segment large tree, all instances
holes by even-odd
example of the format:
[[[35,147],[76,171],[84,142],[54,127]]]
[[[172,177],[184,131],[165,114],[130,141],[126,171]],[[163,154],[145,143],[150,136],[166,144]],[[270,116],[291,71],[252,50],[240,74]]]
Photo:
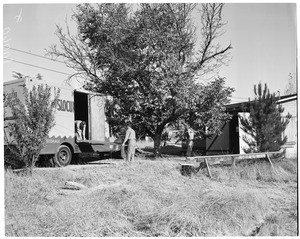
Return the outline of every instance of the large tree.
[[[246,116],[241,116],[240,118],[242,129],[248,134],[243,137],[243,139],[249,148],[244,149],[247,153],[252,152],[261,152],[276,151],[280,150],[281,146],[285,144],[287,137],[283,137],[282,134],[286,127],[289,122],[290,114],[285,117],[281,116],[285,109],[279,104],[277,104],[278,97],[276,97],[276,93],[271,94],[266,83],[263,90],[261,83],[256,86],[255,84],[254,89],[255,97],[253,101],[249,101],[247,108],[250,109],[250,113],[248,117]]]
[[[112,127],[122,124],[125,119],[130,119],[138,131],[143,131],[153,138],[156,151],[158,153],[162,133],[166,125],[181,120],[187,120],[195,122],[188,113],[196,109],[199,115],[214,111],[214,113],[206,114],[222,120],[227,119],[223,106],[233,89],[227,87],[218,79],[212,80],[213,83],[204,85],[197,81],[202,75],[216,71],[227,60],[228,52],[231,48],[230,44],[222,48],[215,40],[224,33],[223,28],[222,14],[223,4],[203,4],[200,12],[199,12],[202,26],[200,37],[195,35],[196,29],[192,21],[191,16],[197,5],[193,4],[140,4],[135,11],[131,11],[132,5],[120,4],[98,4],[94,5],[86,4],[78,6],[74,18],[78,26],[78,35],[72,35],[68,29],[65,34],[61,27],[57,27],[57,35],[60,41],[61,50],[55,45],[50,48],[49,53],[53,55],[65,58],[68,65],[89,79],[86,88],[112,96],[112,100],[108,101],[107,113]],[[212,127],[213,117],[202,121],[201,126],[194,129],[199,131],[208,126]],[[219,105],[210,104],[219,95],[225,96],[217,102]],[[206,94],[213,91],[215,94]]]

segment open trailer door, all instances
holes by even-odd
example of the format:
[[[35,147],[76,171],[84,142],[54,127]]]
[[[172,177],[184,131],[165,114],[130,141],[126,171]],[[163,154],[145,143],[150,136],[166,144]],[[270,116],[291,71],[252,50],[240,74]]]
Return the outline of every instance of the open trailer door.
[[[105,109],[105,97],[95,94],[91,94],[87,97],[89,97],[89,126],[90,124],[89,131],[90,139],[93,140],[102,141],[106,141],[108,137],[107,135]]]

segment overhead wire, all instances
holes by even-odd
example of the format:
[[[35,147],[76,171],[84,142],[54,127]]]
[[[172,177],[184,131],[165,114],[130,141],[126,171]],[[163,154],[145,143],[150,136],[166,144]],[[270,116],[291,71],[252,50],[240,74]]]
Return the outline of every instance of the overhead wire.
[[[248,100],[250,98],[240,97],[230,97],[231,99],[244,100]]]
[[[39,66],[38,66],[31,64],[20,61],[14,60],[15,59],[5,58],[6,57],[2,58],[9,61],[11,61],[22,64],[34,67],[45,70],[51,71],[57,73],[63,74],[66,75],[70,76],[73,74],[69,74],[64,72],[58,71],[51,69]]]
[[[38,57],[49,60],[65,64],[65,62],[58,60],[50,58],[37,54],[29,52],[15,48],[6,46],[4,47],[15,51],[17,51],[26,54],[27,54]],[[18,61],[11,59],[4,58],[4,59],[16,62],[22,64],[23,64],[34,67],[50,71],[58,73],[68,75],[72,75],[70,74],[58,71],[51,69],[38,66],[23,62],[19,61]],[[230,97],[232,99],[236,99],[247,100],[250,98],[238,97]]]
[[[54,61],[65,64],[65,62],[58,60],[47,57],[37,54],[33,53],[18,49],[12,47],[4,46],[6,48],[16,51],[27,54],[31,55],[45,59],[49,60]]]

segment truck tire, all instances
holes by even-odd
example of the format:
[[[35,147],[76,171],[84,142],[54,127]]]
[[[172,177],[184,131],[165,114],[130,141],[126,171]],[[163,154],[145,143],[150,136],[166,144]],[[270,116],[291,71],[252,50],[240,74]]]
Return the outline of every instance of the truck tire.
[[[62,145],[58,148],[57,152],[54,157],[54,162],[56,166],[60,167],[64,167],[70,164],[70,163],[72,159],[72,155],[71,151],[68,146]]]

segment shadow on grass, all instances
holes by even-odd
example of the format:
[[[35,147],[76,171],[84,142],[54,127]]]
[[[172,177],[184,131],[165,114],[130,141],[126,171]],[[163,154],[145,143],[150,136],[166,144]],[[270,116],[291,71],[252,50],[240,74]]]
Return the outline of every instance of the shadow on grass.
[[[168,145],[163,147],[162,147],[160,152],[163,156],[163,154],[168,155],[177,156],[181,156],[185,155],[185,151],[183,150],[181,146],[173,145]],[[153,156],[154,152],[154,148],[152,147],[151,147],[140,148],[145,152],[152,153],[146,156],[148,157],[155,157]]]

